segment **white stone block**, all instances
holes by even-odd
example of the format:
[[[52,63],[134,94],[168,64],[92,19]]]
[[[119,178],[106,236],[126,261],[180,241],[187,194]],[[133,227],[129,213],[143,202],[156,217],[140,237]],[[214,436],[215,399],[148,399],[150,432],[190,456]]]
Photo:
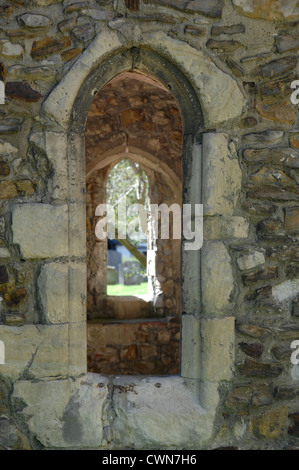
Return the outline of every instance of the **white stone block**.
[[[239,268],[241,271],[251,269],[261,265],[265,263],[265,258],[264,254],[260,251],[255,251],[247,255],[242,256],[237,259],[237,263]]]
[[[12,211],[12,221],[13,243],[19,245],[23,258],[44,258],[68,256],[68,209],[67,205],[55,206],[49,204],[31,203],[15,205]]]

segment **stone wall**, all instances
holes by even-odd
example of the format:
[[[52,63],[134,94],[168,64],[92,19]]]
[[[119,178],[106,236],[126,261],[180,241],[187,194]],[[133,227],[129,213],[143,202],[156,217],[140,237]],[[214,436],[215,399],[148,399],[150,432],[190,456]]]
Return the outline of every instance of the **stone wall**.
[[[298,366],[291,363],[292,341],[299,339],[298,209],[298,107],[291,103],[291,83],[298,78],[299,12],[296,2],[245,0],[141,0],[137,1],[7,0],[0,7],[0,72],[6,88],[6,103],[0,107],[0,280],[1,312],[0,339],[5,344],[5,364],[0,364],[0,446],[4,449],[75,448],[174,448],[297,449],[299,435]],[[190,252],[182,259],[182,361],[180,374],[169,377],[113,377],[86,373],[86,308],[85,237],[85,217],[80,209],[85,191],[84,154],[80,108],[86,115],[92,99],[109,77],[133,69],[158,78],[179,97],[190,96],[188,102],[179,101],[184,123],[183,195],[204,204],[204,245],[199,254]]]

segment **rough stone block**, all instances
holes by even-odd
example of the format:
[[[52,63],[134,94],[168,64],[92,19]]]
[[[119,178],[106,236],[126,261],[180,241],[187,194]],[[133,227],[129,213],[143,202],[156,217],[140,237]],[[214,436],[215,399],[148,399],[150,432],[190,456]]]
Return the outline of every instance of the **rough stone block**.
[[[66,205],[54,206],[49,204],[29,203],[14,206],[12,212],[12,221],[13,243],[19,245],[22,255],[26,258],[43,258],[65,256],[68,254],[68,211]]]
[[[198,398],[194,398],[182,378],[173,376],[174,377],[148,377],[144,378],[136,377],[117,377],[114,381],[113,407],[115,414],[115,419],[113,425],[113,431],[116,444],[137,449],[152,448],[177,448],[182,446],[189,449],[196,448],[210,436],[212,428],[213,414],[202,409],[198,402]]]
[[[61,376],[67,375],[68,367],[69,334],[67,325],[52,326],[38,325],[26,325],[18,327],[2,325],[0,327],[0,336],[5,346],[5,364],[0,366],[0,372],[11,377],[18,377],[25,373],[38,378]]]
[[[203,137],[203,215],[233,215],[234,208],[236,205],[239,194],[241,188],[242,176],[241,170],[237,159],[232,156],[228,146],[228,139],[225,134],[215,133],[205,133]]]
[[[237,259],[237,263],[239,267],[239,269],[243,271],[244,270],[251,269],[261,265],[265,263],[265,258],[264,254],[260,251],[255,251],[247,255],[242,256]]]
[[[235,326],[235,321],[234,317],[228,317],[221,319],[201,319],[201,332],[202,336],[201,347],[201,378],[210,382],[217,382],[223,380],[230,380],[232,377],[234,366],[234,348]]]
[[[233,4],[241,14],[253,18],[269,20],[289,20],[291,21],[298,20],[299,16],[299,8],[297,2],[294,0],[287,2],[280,0],[274,2],[272,1],[261,2],[258,0],[233,0]]]
[[[40,298],[44,316],[47,323],[64,323],[68,321],[69,317],[69,307],[68,302],[69,298],[68,283],[68,265],[59,263],[51,263],[43,265],[38,281],[39,295]]]
[[[217,216],[208,216],[204,218],[203,231],[204,239],[215,240],[220,240],[240,238],[243,239],[249,237],[249,223],[245,218],[236,216],[230,216],[232,217],[224,216],[225,217]]]
[[[233,307],[233,302],[232,297],[234,286],[234,281],[231,260],[230,256],[223,242],[204,242],[202,250],[202,300],[203,310],[206,315],[223,315]]]
[[[76,381],[68,380],[36,381],[17,381],[15,385],[12,400],[21,400],[25,402],[24,414],[27,418],[30,431],[47,448],[64,448],[72,446],[79,447],[97,447],[101,445],[104,436],[102,419],[104,404],[108,395],[107,379],[94,374],[87,374]]]
[[[68,178],[67,167],[67,137],[65,133],[52,132],[48,132],[45,134],[41,132],[35,132],[30,137],[30,142],[45,152],[53,168],[53,175],[50,182],[48,184],[48,188],[53,198],[57,200],[66,200],[68,193],[68,187],[66,183]]]
[[[286,208],[285,211],[285,221],[284,226],[285,230],[294,233],[298,233],[299,231],[299,207],[295,207],[291,208]]]

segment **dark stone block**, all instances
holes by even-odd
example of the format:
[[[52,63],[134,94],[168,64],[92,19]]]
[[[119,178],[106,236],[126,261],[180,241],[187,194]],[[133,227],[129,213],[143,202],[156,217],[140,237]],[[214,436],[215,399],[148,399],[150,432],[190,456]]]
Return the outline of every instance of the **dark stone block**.
[[[3,284],[8,282],[8,280],[9,280],[7,271],[6,266],[2,266],[4,265],[0,266],[0,284]]]
[[[27,82],[23,81],[24,82],[8,82],[6,85],[6,95],[11,98],[23,101],[32,102],[37,102],[41,99],[42,95],[37,91],[32,88]]]

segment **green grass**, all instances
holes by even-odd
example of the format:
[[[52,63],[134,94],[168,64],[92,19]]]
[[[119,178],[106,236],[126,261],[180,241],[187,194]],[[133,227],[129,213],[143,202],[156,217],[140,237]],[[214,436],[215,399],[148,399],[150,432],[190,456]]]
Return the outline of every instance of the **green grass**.
[[[107,295],[110,296],[130,296],[147,295],[148,293],[148,282],[144,282],[139,285],[135,285],[129,286],[119,284],[113,285],[107,285]]]

